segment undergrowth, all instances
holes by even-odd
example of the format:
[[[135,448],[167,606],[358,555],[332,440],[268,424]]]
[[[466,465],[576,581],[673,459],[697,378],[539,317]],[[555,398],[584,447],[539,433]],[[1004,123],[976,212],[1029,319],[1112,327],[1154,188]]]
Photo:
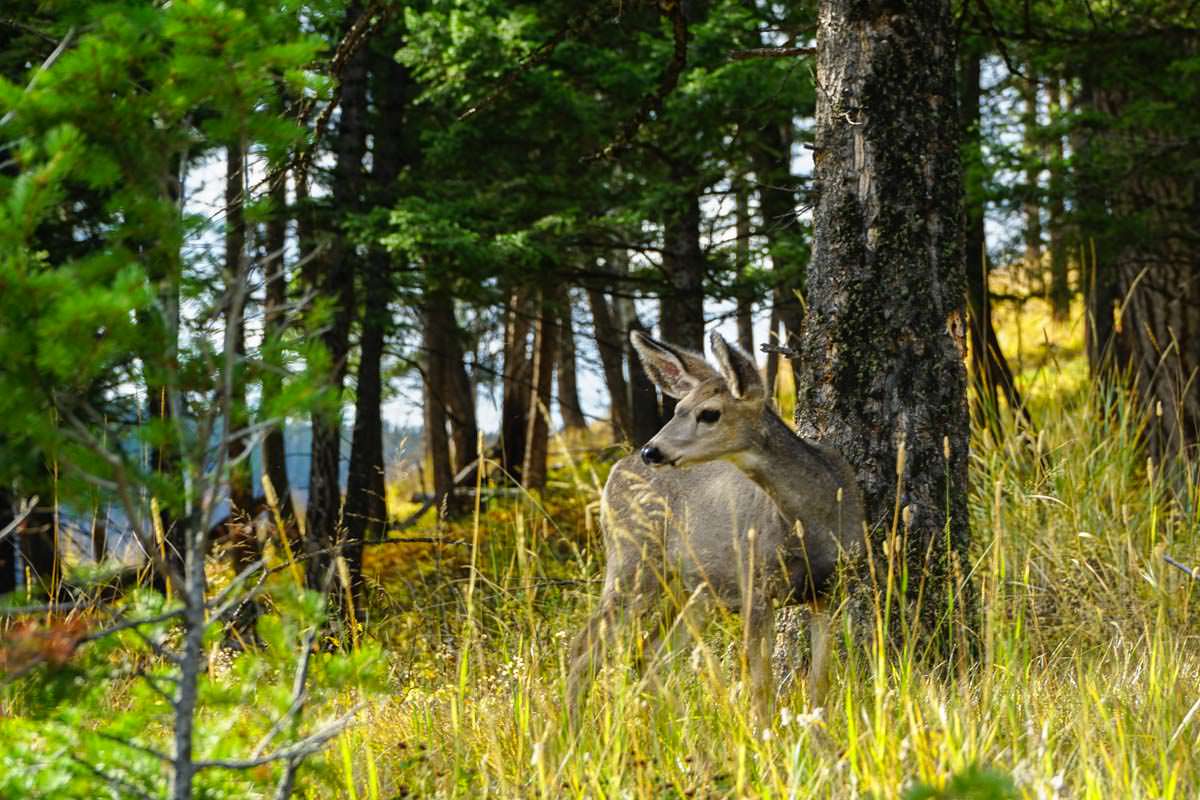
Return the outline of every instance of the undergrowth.
[[[842,640],[828,707],[808,709],[801,682],[783,697],[771,731],[754,732],[731,648],[736,623],[726,621],[663,669],[664,691],[648,692],[627,658],[615,657],[592,689],[581,732],[570,734],[563,702],[567,644],[597,598],[603,557],[589,513],[604,468],[585,459],[556,475],[566,485],[485,513],[472,584],[469,546],[415,554],[404,544],[377,552],[379,632],[396,658],[396,696],[372,710],[369,722],[346,735],[352,753],[368,746],[377,754],[378,776],[369,781],[359,759],[348,760],[347,796],[648,797],[1191,797],[1200,783],[1200,632],[1195,580],[1163,563],[1164,550],[1187,563],[1200,562],[1195,467],[1154,468],[1137,445],[1139,418],[1122,395],[1093,392],[1087,385],[1080,324],[1058,324],[1037,308],[1021,312],[1028,338],[1016,352],[1015,315],[997,314],[1037,430],[974,436],[970,510],[974,541],[971,578],[979,592],[979,659],[964,671],[938,669],[897,646],[883,662]],[[445,536],[470,541],[473,519],[449,526]],[[415,561],[398,570],[392,562],[407,557]]]
[[[626,652],[613,658],[593,686],[578,734],[567,726],[564,683],[568,645],[598,598],[604,556],[594,512],[613,454],[587,448],[589,440],[560,441],[548,490],[496,500],[465,520],[439,521],[434,511],[416,528],[368,549],[369,602],[365,636],[383,647],[390,689],[302,773],[301,796],[363,798],[432,797],[712,797],[1045,798],[1192,797],[1200,783],[1200,583],[1163,562],[1165,552],[1188,564],[1200,563],[1200,501],[1194,464],[1153,465],[1138,446],[1140,417],[1121,394],[1094,391],[1087,382],[1079,323],[1057,323],[1037,308],[996,316],[1037,430],[975,431],[971,464],[972,581],[980,602],[971,623],[979,657],[951,668],[922,659],[902,641],[883,653],[862,646],[844,616],[828,706],[810,709],[800,680],[781,696],[772,728],[755,731],[739,678],[735,619],[718,620],[702,638],[656,670],[662,687],[648,691]]]

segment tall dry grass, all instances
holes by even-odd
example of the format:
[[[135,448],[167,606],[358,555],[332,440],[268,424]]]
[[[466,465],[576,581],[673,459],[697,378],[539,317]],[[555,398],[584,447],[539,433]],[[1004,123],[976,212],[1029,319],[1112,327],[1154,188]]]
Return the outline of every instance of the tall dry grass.
[[[566,484],[542,497],[508,502],[483,514],[473,572],[469,548],[426,548],[396,545],[376,553],[375,632],[390,644],[396,693],[326,757],[342,793],[355,797],[880,797],[1187,798],[1200,791],[1200,583],[1163,563],[1164,550],[1189,563],[1200,563],[1200,509],[1194,465],[1151,466],[1136,443],[1141,419],[1123,395],[1093,391],[1087,381],[1079,322],[1057,324],[1039,308],[1000,314],[1001,333],[1039,430],[974,436],[971,466],[972,580],[979,594],[979,658],[962,670],[944,670],[903,645],[880,656],[843,635],[828,707],[809,709],[801,682],[782,698],[774,728],[755,733],[736,667],[736,620],[722,621],[660,671],[662,691],[649,691],[630,665],[633,653],[619,654],[597,679],[579,735],[569,734],[563,701],[566,645],[596,599],[603,557],[586,511],[604,477],[604,465],[581,457],[558,475]]]

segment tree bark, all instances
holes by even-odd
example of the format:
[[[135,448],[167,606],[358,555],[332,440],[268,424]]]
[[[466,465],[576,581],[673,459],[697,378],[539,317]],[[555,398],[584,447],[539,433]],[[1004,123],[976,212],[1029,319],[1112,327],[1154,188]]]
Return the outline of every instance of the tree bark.
[[[882,10],[850,0],[825,0],[820,9],[817,43],[817,104],[815,162],[819,199],[815,212],[814,256],[806,278],[810,311],[803,334],[803,375],[798,381],[797,420],[801,434],[836,447],[855,468],[864,496],[871,544],[881,583],[887,573],[884,543],[895,524],[904,550],[894,575],[907,578],[908,601],[922,600],[918,615],[933,642],[952,646],[947,609],[951,598],[963,599],[954,586],[968,570],[967,472],[969,435],[964,362],[965,298],[954,39],[948,0]],[[902,520],[893,518],[896,507],[904,510]]]
[[[556,377],[558,407],[562,416],[565,429],[571,431],[586,430],[587,423],[580,404],[577,382],[576,348],[573,321],[573,306],[569,293],[566,292],[560,314],[560,330]]]
[[[426,451],[430,459],[433,484],[432,491],[438,505],[448,516],[453,510],[453,470],[450,440],[448,434],[445,398],[446,371],[443,367],[442,343],[444,339],[444,310],[438,306],[444,305],[444,298],[436,297],[430,292],[423,307],[424,319],[424,362],[425,394],[424,398]]]
[[[549,413],[555,356],[558,346],[558,328],[553,293],[543,291],[540,296],[541,306],[534,332],[533,357],[531,372],[533,383],[531,388],[524,460],[522,475],[524,485],[531,489],[544,489],[547,477]]]
[[[692,171],[673,169],[671,179],[680,190],[676,206],[666,220],[664,230],[664,249],[662,264],[667,283],[666,293],[660,299],[660,330],[665,331],[673,343],[696,352],[704,352],[703,280],[705,273],[705,258],[700,241],[700,227],[701,217],[696,175]]]
[[[455,393],[455,372],[462,369],[460,348],[453,300],[444,288],[427,288],[424,306],[424,335],[426,386],[426,431],[428,451],[432,462],[435,496],[447,516],[456,516],[463,508],[453,491],[454,474],[474,458],[475,441],[466,442],[465,435],[452,441],[447,428],[457,404],[450,399]],[[473,412],[468,423],[474,425]]]
[[[1050,297],[1054,318],[1065,321],[1069,313],[1072,294],[1069,277],[1069,262],[1064,227],[1066,223],[1065,190],[1065,152],[1063,136],[1056,129],[1061,122],[1063,109],[1061,79],[1058,74],[1049,76],[1048,91],[1048,109],[1050,117],[1050,124],[1056,128],[1052,135],[1049,150],[1050,161],[1049,194],[1049,239],[1051,270],[1051,282]]]
[[[354,249],[345,243],[339,230],[330,230],[330,245],[318,260],[319,272],[315,285],[320,296],[332,300],[332,317],[326,321],[321,338],[329,361],[325,381],[331,396],[329,405],[312,415],[312,439],[308,505],[306,515],[307,582],[310,588],[320,589],[334,549],[340,545],[342,517],[340,479],[341,445],[341,404],[354,311]],[[342,74],[340,115],[334,148],[336,157],[331,190],[332,208],[338,212],[353,211],[359,207],[363,184],[363,160],[366,150],[367,77],[365,48],[361,48],[348,59]],[[359,17],[360,7],[353,2],[346,10],[346,27]],[[343,599],[342,591],[334,591],[334,599],[340,606]]]
[[[1039,176],[1041,164],[1041,148],[1038,141],[1038,88],[1033,65],[1025,63],[1026,78],[1018,78],[1023,106],[1022,118],[1023,142],[1022,154],[1026,163],[1024,182],[1022,189],[1022,210],[1024,218],[1024,261],[1026,270],[1031,277],[1043,276],[1041,264],[1042,244]]]
[[[507,473],[519,483],[524,460],[529,409],[529,388],[532,382],[531,375],[532,364],[528,348],[530,317],[527,291],[517,288],[511,293],[506,313],[503,388],[500,436],[500,461]]]
[[[449,316],[445,324],[451,335],[445,343],[446,400],[450,423],[455,475],[467,468],[477,458],[478,442],[478,431],[475,402],[475,387],[468,374],[463,346],[463,333],[454,314],[454,305],[452,301],[448,306]]]

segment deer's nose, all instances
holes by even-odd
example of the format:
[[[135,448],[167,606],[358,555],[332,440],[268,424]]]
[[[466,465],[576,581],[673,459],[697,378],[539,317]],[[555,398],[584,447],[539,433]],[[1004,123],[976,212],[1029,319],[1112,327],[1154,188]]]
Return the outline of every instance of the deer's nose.
[[[664,463],[665,459],[662,452],[657,447],[650,445],[646,445],[641,449],[640,454],[644,463],[648,465],[660,464]]]

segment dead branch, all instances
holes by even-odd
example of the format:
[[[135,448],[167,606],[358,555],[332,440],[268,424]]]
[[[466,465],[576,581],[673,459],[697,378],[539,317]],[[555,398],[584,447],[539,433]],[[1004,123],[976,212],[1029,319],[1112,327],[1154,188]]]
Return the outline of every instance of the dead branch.
[[[764,47],[729,51],[730,60],[745,60],[765,58],[788,58],[793,57],[815,55],[817,49],[813,47]]]
[[[1200,566],[1193,568],[1189,568],[1184,564],[1176,560],[1168,554],[1163,554],[1164,561],[1182,571],[1196,581],[1200,581]]]

